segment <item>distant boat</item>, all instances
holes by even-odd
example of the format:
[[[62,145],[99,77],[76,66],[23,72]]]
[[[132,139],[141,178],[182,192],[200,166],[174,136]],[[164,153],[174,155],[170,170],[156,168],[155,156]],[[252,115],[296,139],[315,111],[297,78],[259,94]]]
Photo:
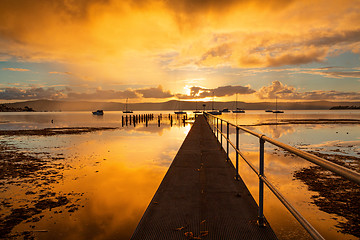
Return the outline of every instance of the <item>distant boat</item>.
[[[221,110],[221,112],[229,112],[231,111],[227,108],[223,108],[225,109]]]
[[[277,96],[276,99],[276,110],[272,111],[274,113],[284,113],[284,111],[278,110],[277,109]]]
[[[91,113],[94,115],[103,115],[103,113],[104,115],[103,110],[98,110]]]
[[[239,108],[236,108],[238,109],[231,111],[234,113],[245,113],[245,110],[243,110]]]
[[[195,113],[201,113],[200,109],[199,111],[197,107],[197,101],[196,104],[196,110],[192,112]]]
[[[231,111],[234,113],[245,113],[245,110],[241,109],[237,107],[237,92],[236,95],[236,110]]]
[[[275,113],[284,113],[284,111],[278,110],[276,110],[271,112]]]
[[[216,115],[222,115],[222,112],[215,110],[208,112],[209,114]]]
[[[273,112],[273,110],[265,110],[265,112]]]
[[[123,113],[133,113],[133,111],[127,109],[128,102],[128,98],[127,98],[125,106],[125,111],[124,109]]]
[[[134,112],[130,110],[127,110],[123,111],[123,113],[132,113]]]
[[[214,109],[214,97],[215,99],[214,95],[214,91],[213,93],[212,107],[212,111],[210,111],[207,113],[214,115],[221,115],[222,113],[223,112]]]
[[[186,114],[186,112],[181,110],[181,102],[178,102],[179,110],[178,111],[174,111],[175,114]]]

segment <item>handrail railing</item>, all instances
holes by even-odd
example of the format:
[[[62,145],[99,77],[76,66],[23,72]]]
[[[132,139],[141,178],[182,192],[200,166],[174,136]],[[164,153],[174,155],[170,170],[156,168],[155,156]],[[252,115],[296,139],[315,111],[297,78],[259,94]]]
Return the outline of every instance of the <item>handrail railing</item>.
[[[229,144],[236,152],[236,159],[235,168],[236,170],[235,179],[239,179],[239,156],[246,162],[259,178],[259,205],[258,222],[260,226],[264,226],[265,222],[264,221],[263,207],[264,199],[264,192],[263,185],[266,184],[267,186],[295,218],[314,239],[324,239],[318,231],[305,219],[275,187],[266,177],[264,173],[264,146],[265,142],[268,142],[300,157],[324,168],[360,185],[360,174],[354,171],[309,153],[300,150],[248,129],[234,124],[208,113],[204,112],[204,115],[218,140],[219,138],[219,132],[221,139],[221,147],[222,145],[223,137],[226,141],[226,148],[227,160],[230,160],[229,155]],[[239,146],[239,129],[259,138],[259,143],[260,147],[259,152],[259,170],[256,169],[245,157],[241,152]],[[236,143],[231,142],[229,135],[230,130],[230,125],[236,128]],[[224,121],[226,124],[226,135],[223,133],[222,128]],[[220,122],[220,130],[219,127],[219,120]]]

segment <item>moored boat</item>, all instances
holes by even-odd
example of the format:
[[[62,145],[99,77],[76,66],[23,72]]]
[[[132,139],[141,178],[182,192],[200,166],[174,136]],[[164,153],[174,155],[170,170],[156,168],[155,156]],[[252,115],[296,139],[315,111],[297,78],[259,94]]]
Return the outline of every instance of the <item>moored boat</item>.
[[[178,114],[186,114],[186,112],[184,111],[176,111],[173,113]]]
[[[129,110],[128,109],[128,100],[127,98],[125,106],[125,110],[123,110],[123,113],[133,113],[133,111]]]
[[[278,110],[276,110],[271,112],[275,113],[284,113],[284,111]]]
[[[238,109],[231,111],[234,113],[245,113],[245,110],[243,110],[239,108],[236,108]]]
[[[215,110],[208,112],[209,114],[216,115],[222,115],[222,112]]]
[[[223,108],[225,109],[221,110],[221,112],[229,112],[231,111],[227,108]]]
[[[103,110],[98,110],[91,113],[94,115],[103,115],[103,113],[104,115]]]
[[[277,109],[277,96],[276,99],[276,110],[272,111],[274,113],[284,113],[284,111],[280,110]]]

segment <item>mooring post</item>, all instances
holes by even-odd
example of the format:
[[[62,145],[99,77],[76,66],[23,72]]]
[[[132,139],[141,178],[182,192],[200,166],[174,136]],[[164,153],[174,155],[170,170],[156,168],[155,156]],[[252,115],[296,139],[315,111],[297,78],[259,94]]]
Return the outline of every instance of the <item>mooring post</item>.
[[[239,175],[239,152],[238,154],[239,148],[239,129],[240,128],[236,127],[236,172],[235,179],[238,180],[239,180],[240,176]]]
[[[261,227],[265,226],[263,210],[264,200],[264,183],[261,177],[265,176],[264,175],[264,145],[265,141],[261,138],[265,135],[262,135],[259,140],[260,145],[259,160],[259,210],[258,223],[260,227]]]
[[[227,136],[226,134],[227,138],[227,152],[226,150],[227,156],[227,161],[229,161],[229,122],[227,122]]]

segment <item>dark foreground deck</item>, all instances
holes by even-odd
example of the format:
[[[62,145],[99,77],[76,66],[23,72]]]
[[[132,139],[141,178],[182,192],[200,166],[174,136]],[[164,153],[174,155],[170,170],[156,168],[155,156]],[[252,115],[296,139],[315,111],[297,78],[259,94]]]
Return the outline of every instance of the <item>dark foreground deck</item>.
[[[258,207],[242,180],[238,181],[234,180],[235,170],[232,164],[226,161],[226,155],[203,116],[199,116],[195,122],[148,207],[134,233],[132,239],[220,239],[277,239],[269,225],[265,227],[258,227],[257,222]]]

